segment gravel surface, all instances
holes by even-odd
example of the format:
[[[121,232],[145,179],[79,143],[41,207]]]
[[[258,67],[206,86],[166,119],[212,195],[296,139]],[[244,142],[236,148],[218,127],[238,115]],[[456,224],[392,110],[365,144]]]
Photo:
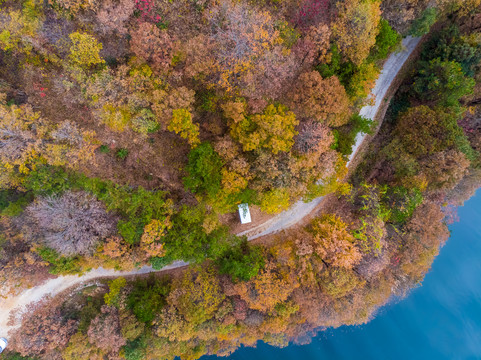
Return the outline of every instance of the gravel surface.
[[[97,278],[143,274],[156,271],[150,267],[146,266],[133,271],[122,271],[108,270],[101,268],[95,269],[81,276],[61,276],[47,281],[43,284],[27,290],[14,297],[0,300],[0,337],[7,337],[10,332],[20,326],[21,317],[27,309],[27,305],[38,302],[47,296],[54,296],[71,287],[78,286]],[[408,37],[403,40],[403,50],[391,55],[386,62],[373,90],[373,95],[375,99],[375,104],[371,106],[366,106],[361,109],[360,114],[373,120],[392,82],[407,59],[421,39]],[[321,202],[322,196],[308,203],[301,201],[296,202],[290,209],[283,212],[262,224],[238,235],[247,235],[250,240],[286,229],[298,222],[312,211]],[[365,134],[358,134],[350,159],[354,156],[365,137]],[[188,264],[179,260],[161,270],[166,270],[184,266]]]

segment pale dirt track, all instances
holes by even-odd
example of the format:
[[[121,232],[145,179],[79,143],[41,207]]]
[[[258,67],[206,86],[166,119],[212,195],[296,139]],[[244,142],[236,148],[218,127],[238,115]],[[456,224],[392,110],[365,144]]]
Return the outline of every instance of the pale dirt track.
[[[155,271],[150,267],[145,267],[132,271],[120,271],[108,270],[101,268],[95,269],[81,276],[62,276],[47,281],[41,285],[24,291],[17,296],[6,299],[0,299],[0,337],[7,337],[9,333],[20,325],[20,317],[26,310],[28,305],[38,302],[47,296],[54,296],[72,287],[80,285],[98,278],[146,274]],[[375,104],[371,106],[366,106],[361,109],[360,114],[370,119],[374,119],[391,84],[409,56],[421,39],[409,37],[403,40],[403,47],[402,51],[392,54],[385,63],[382,71],[376,83],[373,93]],[[309,203],[298,201],[289,209],[260,225],[237,235],[246,235],[251,240],[291,227],[313,211],[321,201],[322,197],[315,199]],[[354,156],[366,136],[360,133],[357,138],[350,159]],[[177,268],[187,265],[184,261],[177,261],[159,271]],[[10,317],[14,320],[9,324]]]

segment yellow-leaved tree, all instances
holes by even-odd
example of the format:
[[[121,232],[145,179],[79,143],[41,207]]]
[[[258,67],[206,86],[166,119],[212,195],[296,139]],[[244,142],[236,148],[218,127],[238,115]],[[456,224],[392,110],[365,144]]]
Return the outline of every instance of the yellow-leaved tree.
[[[272,104],[267,106],[262,114],[244,115],[246,114],[233,111],[231,113],[227,103],[224,109],[224,114],[230,119],[231,136],[238,141],[243,147],[244,152],[259,149],[266,149],[275,154],[281,151],[286,152],[290,150],[294,143],[293,139],[297,132],[294,127],[299,123],[294,113],[289,111],[287,107],[281,104],[276,105]],[[237,106],[234,107],[237,111]]]
[[[199,125],[195,124],[192,120],[192,115],[188,109],[174,109],[172,112],[172,118],[168,127],[168,130],[180,135],[182,138],[187,139],[188,143],[193,147],[195,147],[200,144],[199,133]]]
[[[379,29],[378,25],[381,18],[380,1],[372,0],[348,0],[337,2],[338,16],[332,27],[332,33],[338,44],[342,54],[356,65],[360,66],[369,54],[371,48],[374,46]]]

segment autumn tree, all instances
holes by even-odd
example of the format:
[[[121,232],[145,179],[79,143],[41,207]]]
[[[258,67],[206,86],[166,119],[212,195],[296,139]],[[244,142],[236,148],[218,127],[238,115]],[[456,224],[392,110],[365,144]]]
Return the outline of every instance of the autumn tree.
[[[245,189],[248,185],[249,180],[251,180],[253,176],[250,171],[250,165],[241,150],[240,145],[233,140],[229,135],[227,135],[217,141],[214,145],[216,151],[221,157],[225,164],[221,171],[222,173],[222,191],[227,194],[235,194],[240,192]]]
[[[131,34],[131,41],[130,43],[132,52],[137,56],[152,65],[153,69],[161,72],[167,70],[171,64],[173,53],[173,40],[166,30],[161,30],[153,24],[146,22],[142,22]]]
[[[340,83],[336,76],[324,78],[316,71],[302,73],[299,77],[294,88],[291,93],[290,97],[292,106],[300,116],[310,118],[334,127],[340,126],[346,123],[349,118],[349,101],[344,88]]]
[[[225,298],[213,268],[193,270],[187,270],[181,278],[174,280],[173,285],[174,290],[169,294],[168,302],[176,307],[183,316],[190,322],[194,324],[200,324],[212,318],[219,306]]]
[[[91,9],[95,9],[95,8],[98,3],[97,1],[83,0],[48,0],[49,4],[65,9],[73,15],[74,15],[80,11],[83,10]]]
[[[380,73],[380,69],[374,63],[370,62],[365,62],[355,69],[351,76],[349,81],[346,85],[346,91],[351,99],[361,99],[366,98],[374,87]]]
[[[295,140],[294,149],[301,154],[323,153],[328,151],[334,140],[333,134],[326,125],[317,121],[309,120],[300,124],[298,128],[298,135],[293,139]]]
[[[261,200],[260,206],[261,210],[269,214],[276,214],[288,209],[290,205],[290,193],[288,189],[284,188],[276,188],[270,190],[266,192],[262,195]]]
[[[43,15],[41,12],[41,3],[37,1],[26,1],[17,7],[2,10],[3,19],[0,25],[0,49],[7,51],[19,51],[27,55],[31,54],[34,49],[45,55],[49,52],[44,48],[34,39],[42,25],[43,19]]]
[[[165,89],[157,89],[153,90],[151,98],[152,105],[152,109],[157,118],[157,120],[164,129],[173,119],[174,111],[175,109],[177,112],[177,118],[181,115],[187,115],[186,111],[191,112],[194,101],[195,91],[182,86],[180,87],[168,87]],[[194,126],[192,130],[196,130]]]
[[[402,270],[415,282],[420,280],[429,269],[435,256],[438,254],[439,248],[449,237],[449,231],[443,220],[445,215],[437,204],[427,201],[416,209],[411,219],[406,225],[405,232],[403,235],[404,245],[402,249],[400,264]]]
[[[481,4],[481,0],[437,0],[436,2],[441,9],[448,13],[454,13],[459,16],[462,17],[468,16],[479,12],[479,8]]]
[[[425,155],[430,155],[443,150],[454,147],[460,138],[464,137],[462,130],[457,123],[457,117],[455,113],[440,109],[432,109],[426,106],[422,105],[408,109],[404,114],[402,114],[399,118],[395,131],[396,136],[399,138],[405,152],[417,157]]]
[[[109,306],[114,306],[118,307],[119,305],[119,300],[120,292],[126,285],[126,279],[123,277],[118,277],[110,282],[109,285],[109,292],[104,295],[104,300],[106,305]]]
[[[35,236],[38,236],[44,244],[56,250],[63,255],[88,254],[93,252],[97,243],[112,233],[114,228],[115,222],[114,218],[106,213],[104,205],[97,200],[92,196],[84,192],[71,192],[69,191],[60,196],[49,196],[41,198],[27,208],[26,213],[29,218],[34,221],[35,227]]]
[[[386,244],[385,240],[386,234],[386,228],[385,223],[388,219],[391,211],[384,206],[382,199],[386,191],[386,187],[363,183],[348,194],[354,208],[355,224],[355,228],[353,234],[357,241],[357,245],[361,251],[372,259],[381,255]]]
[[[290,152],[288,153],[280,153],[276,155],[265,152],[260,153],[252,164],[252,172],[256,175],[250,185],[254,190],[265,192],[264,201],[265,205],[269,207],[268,197],[275,201],[270,208],[274,211],[283,209],[298,196],[305,195],[309,188],[309,185],[316,183],[320,178],[328,181],[343,178],[342,171],[344,166],[339,154],[333,150],[329,150],[323,153],[311,153],[299,156]]]
[[[278,99],[288,88],[290,83],[295,79],[299,72],[300,68],[300,64],[294,52],[288,51],[281,45],[277,45],[270,50],[263,53],[260,57],[256,58],[255,65],[247,67],[238,77],[238,86],[240,90],[240,94],[251,100],[250,103],[253,104],[257,101],[263,105],[266,99]],[[261,107],[253,107],[253,110],[260,111]]]
[[[172,118],[169,125],[167,129],[170,131],[174,131],[176,134],[180,134],[181,138],[187,139],[188,143],[193,147],[195,147],[200,143],[199,136],[199,126],[192,121],[192,116],[190,112],[186,109],[174,109],[172,114]]]
[[[267,261],[263,270],[255,277],[248,282],[240,283],[235,285],[236,292],[248,305],[252,309],[263,311],[270,311],[278,304],[288,299],[293,290],[300,285],[290,275],[287,269],[272,261]]]
[[[71,42],[69,58],[72,63],[81,67],[86,67],[86,68],[104,63],[104,60],[100,57],[100,52],[102,49],[102,44],[98,42],[95,37],[86,33],[74,32],[69,35]]]
[[[120,324],[122,337],[126,339],[127,341],[131,341],[136,339],[140,337],[144,332],[145,328],[145,324],[139,321],[131,311],[127,309],[121,309],[119,312]]]
[[[78,332],[71,337],[67,347],[62,351],[62,355],[63,359],[68,360],[102,360],[106,354],[101,350],[95,346],[90,343],[86,334],[82,334],[81,332]]]
[[[130,17],[133,13],[135,8],[135,2],[128,0],[122,0],[118,1],[112,0],[109,0],[102,2],[102,5],[95,15],[99,24],[100,31],[104,33],[108,33],[117,32],[120,34],[125,34],[127,31],[125,24]]]
[[[244,151],[250,151],[264,148],[270,151],[274,154],[289,151],[294,142],[293,138],[297,133],[294,127],[299,123],[295,115],[282,104],[276,105],[271,104],[267,106],[262,114],[245,115],[241,113],[235,116],[224,110],[225,116],[228,117],[231,123],[231,136],[242,144]]]
[[[332,33],[338,44],[340,49],[344,56],[350,60],[356,65],[360,65],[366,59],[375,43],[378,32],[378,25],[381,18],[380,1],[348,0],[350,1],[337,2],[338,16],[332,27]]]
[[[312,224],[312,231],[314,235],[314,247],[317,254],[329,264],[337,267],[341,267],[349,269],[356,265],[360,260],[362,255],[359,250],[355,245],[356,241],[347,229],[347,224],[343,222],[340,218],[334,215],[327,215],[314,220]]]
[[[272,16],[266,11],[259,10],[246,4],[226,1],[210,9],[208,17],[209,22],[212,28],[212,32],[211,36],[216,45],[214,49],[217,61],[222,68],[219,81],[220,85],[232,90],[232,83],[235,83],[236,76],[254,65],[255,59],[271,48],[279,37],[279,33],[275,28],[272,20]]]
[[[214,52],[215,48],[215,41],[209,36],[202,33],[190,38],[178,45],[180,50],[185,56],[179,64],[183,66],[183,75],[188,78],[192,78],[196,79],[203,78],[210,82],[216,82],[215,76],[219,71],[219,65],[216,60]]]
[[[168,217],[162,221],[155,219],[151,220],[145,227],[140,242],[140,249],[145,252],[145,256],[148,258],[153,257],[161,257],[165,255],[165,251],[163,243],[161,242],[168,229],[172,228],[172,224],[169,217]]]
[[[366,283],[362,279],[358,277],[354,271],[341,267],[333,267],[323,272],[320,276],[319,283],[323,290],[325,292],[334,299],[341,298],[347,295],[351,292],[363,286]]]
[[[43,160],[52,165],[66,165],[73,167],[94,157],[95,147],[92,142],[94,133],[82,131],[74,124],[68,121],[55,126],[49,123],[28,105],[23,105],[19,107],[15,105],[7,106],[4,101],[4,97],[0,95],[0,137],[2,144],[0,151],[0,162],[9,170],[23,174],[28,174],[37,160]]]
[[[406,34],[414,20],[420,16],[427,6],[429,2],[428,0],[385,0],[381,2],[382,17],[386,19],[393,28],[402,34]]]
[[[75,332],[77,328],[78,322],[63,315],[57,307],[42,306],[22,322],[22,330],[18,334],[16,345],[17,350],[24,356],[31,355],[38,355],[55,349],[65,347],[71,337]]]
[[[91,322],[87,333],[89,342],[106,352],[118,353],[121,347],[127,343],[123,337],[122,338],[121,331],[118,310],[117,308],[105,305],[101,307],[101,311]]]
[[[188,322],[179,312],[175,306],[171,305],[162,309],[155,319],[155,325],[153,328],[155,334],[161,338],[165,338],[172,342],[189,341],[195,336],[195,324]]]
[[[466,175],[467,171],[470,166],[470,162],[462,152],[454,149],[451,149],[446,151],[437,153],[425,158],[420,161],[421,172],[426,178],[431,188],[439,188],[450,189],[460,182],[462,178]]]

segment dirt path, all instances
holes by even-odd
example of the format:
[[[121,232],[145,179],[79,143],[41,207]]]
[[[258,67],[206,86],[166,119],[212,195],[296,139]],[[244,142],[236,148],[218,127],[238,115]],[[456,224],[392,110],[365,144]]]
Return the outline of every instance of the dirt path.
[[[95,279],[103,277],[122,276],[144,274],[155,271],[150,267],[146,266],[133,271],[120,271],[108,270],[101,268],[95,269],[81,276],[62,276],[47,281],[43,284],[27,290],[12,298],[0,300],[0,337],[7,337],[10,332],[19,327],[21,317],[27,309],[27,305],[37,302],[47,296],[54,296],[70,288]],[[391,84],[403,65],[417,45],[421,39],[409,37],[403,40],[403,50],[390,56],[386,62],[374,88],[375,104],[361,109],[360,114],[370,119],[374,119]],[[247,235],[249,240],[280,231],[294,225],[314,210],[321,201],[322,197],[315,199],[309,203],[298,201],[289,209],[279,214],[275,217],[256,227],[237,235]],[[365,137],[365,134],[359,134],[349,160],[354,156]],[[170,265],[165,267],[161,271],[184,266],[188,264],[179,260]]]
[[[54,296],[62,292],[71,287],[78,286],[82,284],[98,278],[145,274],[156,271],[149,266],[145,266],[141,268],[131,271],[118,271],[100,268],[94,269],[81,276],[74,275],[60,276],[54,279],[51,279],[38,286],[29,289],[14,297],[0,300],[0,337],[6,337],[10,331],[15,329],[20,325],[20,321],[27,308],[27,305],[38,302],[47,296]],[[189,265],[182,261],[177,261],[167,266],[161,270],[167,270]]]

